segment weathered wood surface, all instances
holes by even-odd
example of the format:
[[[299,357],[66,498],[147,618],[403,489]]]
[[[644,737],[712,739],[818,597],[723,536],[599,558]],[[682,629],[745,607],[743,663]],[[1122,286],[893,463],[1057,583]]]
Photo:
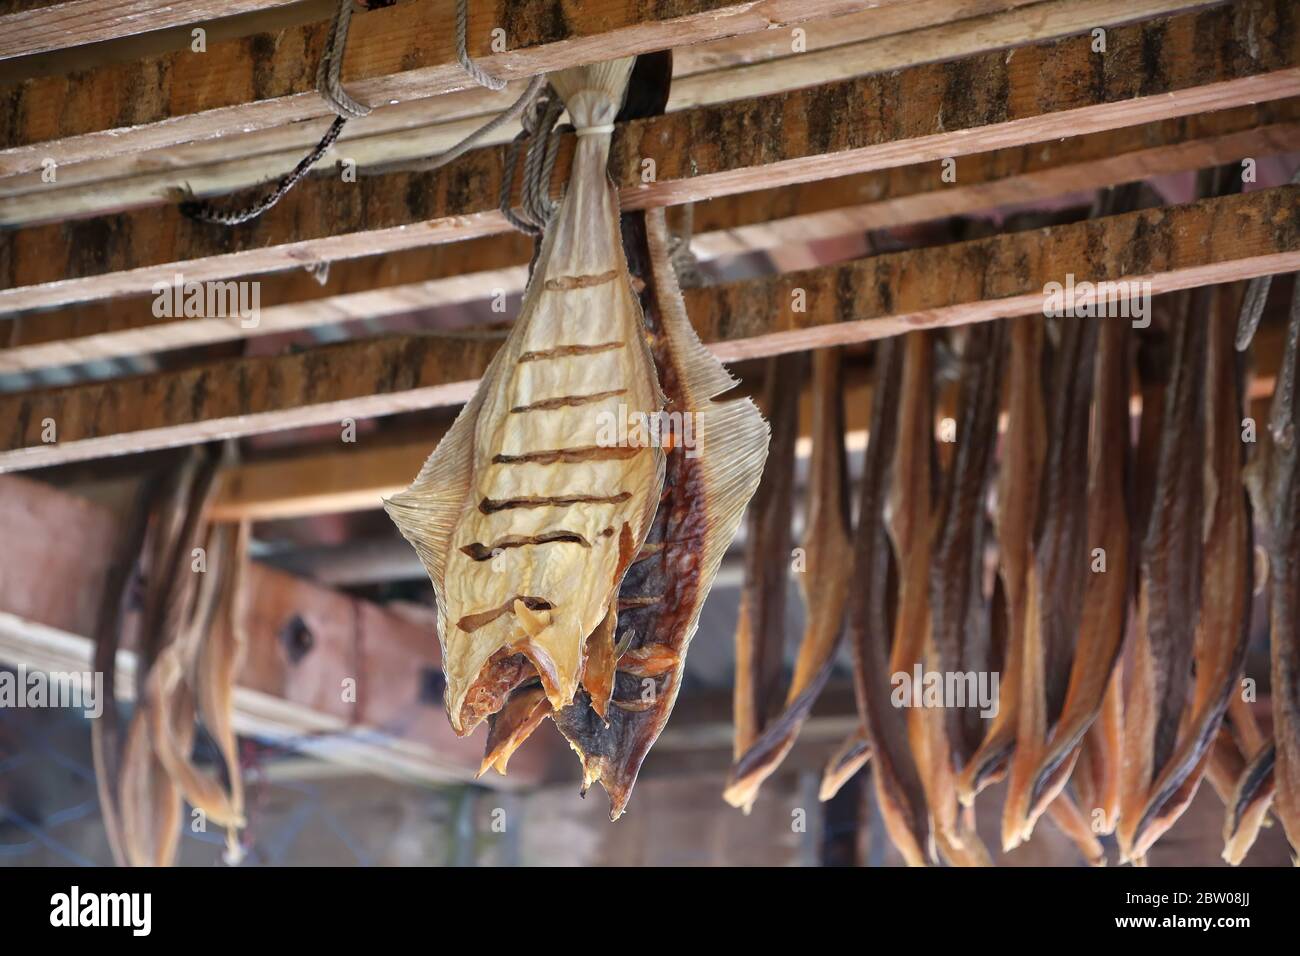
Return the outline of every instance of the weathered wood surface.
[[[725,361],[868,340],[927,326],[953,325],[1042,311],[1048,281],[1149,280],[1152,294],[1300,269],[1300,186],[1285,187],[954,244],[882,255],[829,267],[686,291],[687,312],[711,350]],[[350,341],[294,354],[230,360],[155,375],[0,396],[0,470],[12,470],[308,425],[331,423],[466,401],[498,342],[416,335]],[[51,421],[57,429],[57,443],[41,440]]]
[[[1211,4],[1220,0],[1048,0],[1028,5],[1025,0],[921,0],[806,24],[799,39],[806,51],[793,55],[791,31],[771,30],[674,50],[674,76],[668,112],[917,65],[1058,37]],[[39,170],[0,179],[0,225],[29,224],[172,201],[177,190],[188,189],[201,196],[229,193],[277,178],[292,169],[321,134],[325,120],[245,133],[238,129],[197,142],[141,153],[125,152],[59,167],[56,183],[46,182]],[[420,160],[449,147],[518,97],[523,81],[498,92],[476,87],[447,95],[386,106],[349,124],[322,161],[327,168],[343,157],[362,167]],[[510,121],[482,140],[481,147],[510,140],[518,131],[518,124]],[[57,148],[50,157],[60,162]]]
[[[127,63],[106,64],[81,73],[32,78],[0,92],[10,107],[0,117],[1,175],[39,167],[44,144],[61,139],[60,163],[92,158],[116,142],[138,150],[199,139],[234,129],[254,129],[331,115],[315,89],[315,70],[330,25],[327,20],[210,44],[204,52],[174,51]],[[518,79],[558,69],[862,10],[863,0],[589,0],[579,6],[560,0],[477,0],[469,9],[468,50],[482,68],[505,79]],[[454,0],[424,0],[358,14],[353,19],[341,76],[350,93],[362,103],[375,105],[473,86],[455,59]],[[491,30],[504,29],[507,51],[491,50]]]
[[[1227,6],[1109,30],[1107,54],[1095,54],[1084,36],[930,65],[628,123],[614,137],[610,168],[627,208],[643,208],[990,150],[1300,94],[1300,28],[1287,0],[1244,0]],[[352,257],[501,231],[506,227],[497,207],[505,148],[477,150],[444,170],[362,177],[354,184],[327,175],[308,180],[263,218],[233,230],[190,222],[173,207],[0,232],[0,313],[63,304],[94,296],[141,292],[180,269],[192,280],[292,267],[306,261]],[[656,181],[642,183],[642,161],[655,159]],[[556,176],[565,176],[572,142],[566,142]]]
[[[26,3],[19,0],[15,3],[0,3],[0,60],[51,52],[56,50],[112,40],[189,24],[202,25],[211,20],[292,4],[298,0],[172,0],[164,4],[155,0],[63,0],[59,2]]]
[[[963,157],[956,167],[957,182],[947,184],[928,163],[720,198],[696,205],[692,249],[702,259],[809,242],[1131,182],[1142,178],[1300,150],[1300,100],[1292,99]],[[522,290],[532,242],[517,232],[334,263],[324,284],[302,270],[241,278],[260,283],[261,315],[256,328],[244,328],[238,318],[174,318],[153,316],[152,297],[129,297],[16,316],[8,327],[8,348],[0,351],[0,373],[11,373],[213,343],[339,322],[351,318],[378,318]]]

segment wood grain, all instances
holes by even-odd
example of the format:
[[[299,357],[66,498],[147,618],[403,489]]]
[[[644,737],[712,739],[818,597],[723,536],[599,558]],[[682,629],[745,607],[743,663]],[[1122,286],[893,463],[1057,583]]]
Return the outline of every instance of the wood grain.
[[[933,162],[713,199],[695,206],[692,251],[702,259],[814,241],[1111,186],[1149,177],[1300,150],[1300,100],[1292,99],[978,154],[958,162],[956,183],[943,183]],[[154,317],[151,297],[128,297],[15,317],[9,327],[8,349],[0,350],[0,373],[11,373],[213,343],[365,317],[374,319],[522,290],[532,243],[519,233],[507,234],[334,263],[323,285],[301,270],[242,278],[260,283],[261,313],[257,328],[243,329],[238,319]]]
[[[686,291],[687,310],[703,340],[725,361],[869,340],[921,327],[954,325],[1042,311],[1045,283],[1067,279],[1150,281],[1152,294],[1300,269],[1300,186],[1285,187],[948,245],[877,256],[841,265]],[[285,355],[221,361],[174,372],[0,396],[0,470],[14,470],[314,424],[322,424],[463,402],[468,398],[498,343],[424,335],[358,340]],[[57,426],[57,443],[42,442],[43,421],[49,419]],[[796,290],[802,290],[806,311],[793,311]]]
[[[321,21],[209,44],[202,54],[186,49],[62,75],[34,77],[0,91],[9,108],[0,114],[0,150],[5,150],[0,175],[39,167],[42,156],[54,156],[48,144],[60,140],[57,162],[69,164],[117,148],[145,149],[210,137],[235,129],[251,130],[331,115],[315,89],[315,72],[330,24]],[[558,69],[862,10],[862,0],[587,0],[579,6],[562,0],[477,0],[469,10],[468,49],[482,68],[505,79],[519,79]],[[355,15],[341,71],[344,84],[360,102],[373,106],[473,86],[454,58],[454,0],[421,0]],[[507,51],[493,53],[490,44],[493,29],[505,29]]]
[[[1073,38],[856,79],[628,123],[615,136],[609,166],[627,208],[646,208],[1003,148],[1300,94],[1300,27],[1287,0],[1243,0],[1230,6],[1109,30],[1106,56],[1091,53],[1089,37]],[[503,172],[504,147],[475,151],[442,171],[386,174],[347,183],[326,175],[304,182],[265,217],[233,230],[185,220],[176,208],[153,209],[0,232],[0,313],[145,290],[179,270],[194,281],[293,267],[310,261],[352,257],[503,231],[506,223],[496,207]],[[643,158],[655,159],[657,179],[641,182]],[[556,173],[562,182],[573,143],[566,141]]]

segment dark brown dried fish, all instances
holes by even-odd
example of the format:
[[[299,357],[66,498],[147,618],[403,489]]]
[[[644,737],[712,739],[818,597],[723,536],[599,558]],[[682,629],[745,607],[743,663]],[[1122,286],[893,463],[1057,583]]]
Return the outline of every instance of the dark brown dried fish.
[[[1200,385],[1206,352],[1208,300],[1206,290],[1195,290],[1190,307],[1175,324],[1171,378],[1165,393],[1154,496],[1141,548],[1138,618],[1132,670],[1125,700],[1125,758],[1121,790],[1121,816],[1117,832],[1122,860],[1137,860],[1145,855],[1136,851],[1135,837],[1144,818],[1152,781],[1172,756],[1190,682],[1196,615],[1200,600],[1204,411]]]
[[[598,780],[611,798],[611,819],[617,819],[626,806],[642,762],[667,722],[680,685],[687,649],[717,569],[759,481],[767,451],[768,428],[749,399],[716,402],[715,397],[733,387],[734,380],[700,343],[687,318],[669,255],[668,230],[661,210],[624,216],[625,242],[632,273],[651,277],[641,294],[650,343],[669,412],[694,423],[694,447],[677,442],[667,451],[664,487],[645,544],[624,576],[619,592],[618,636],[612,698],[604,720],[593,708],[587,690],[580,690],[574,702],[553,717],[583,762],[584,790]],[[784,602],[765,594],[754,612],[761,628],[783,618]],[[771,469],[777,498],[788,498],[792,475],[781,478],[782,469],[792,469],[793,437],[789,438],[788,461],[776,455],[777,468]],[[777,512],[785,519],[786,545],[761,571],[767,575],[779,566],[782,590],[789,553],[788,505]],[[780,664],[778,647],[775,661],[753,661],[755,677]],[[756,558],[762,553],[753,538],[748,552]],[[796,409],[779,408],[780,416],[798,414]],[[773,531],[779,539],[781,524],[773,521]],[[797,433],[797,417],[787,428]]]
[[[851,575],[849,529],[841,361],[838,349],[823,349],[813,354],[813,441],[808,512],[804,542],[806,566],[798,578],[803,591],[807,620],[784,710],[733,765],[724,796],[729,804],[749,810],[763,781],[775,771],[794,744],[803,723],[829,675],[841,637],[844,611]]]
[[[976,630],[970,626],[973,607],[987,608],[982,594],[983,564],[983,510],[996,447],[1001,374],[1007,328],[1004,322],[987,322],[970,326],[966,331],[954,459],[944,478],[934,518],[929,583],[932,640],[937,654],[937,670],[947,673],[980,673],[989,670],[989,651],[986,634],[983,648],[974,641]],[[954,767],[961,767],[984,735],[969,732],[980,727],[979,706],[972,700],[962,707],[951,704],[946,710],[946,731]]]
[[[767,361],[763,405],[771,426],[771,442],[767,464],[750,508],[745,555],[745,576],[736,635],[736,670],[733,713],[735,729],[733,752],[737,760],[755,743],[767,725],[769,713],[778,695],[783,648],[788,576],[792,551],[792,516],[795,451],[798,435],[798,407],[805,363],[803,353],[792,353]]]
[[[1195,681],[1191,711],[1185,715],[1175,749],[1154,780],[1132,839],[1132,853],[1141,856],[1178,817],[1200,782],[1194,771],[1205,766],[1207,752],[1218,732],[1242,670],[1248,637],[1253,561],[1250,512],[1242,479],[1243,447],[1240,437],[1243,392],[1238,377],[1232,327],[1225,309],[1217,306],[1210,320],[1204,400],[1206,440],[1200,615],[1196,625],[1194,653]],[[1225,305],[1224,290],[1216,290],[1216,306]],[[1170,802],[1173,794],[1186,792],[1183,803]]]
[[[999,711],[988,728],[984,742],[965,766],[957,782],[958,797],[965,806],[1006,766],[1015,745],[1021,702],[1028,686],[1024,672],[1024,646],[1028,625],[1028,574],[1032,559],[1032,536],[1046,442],[1041,373],[1043,330],[1042,319],[1027,317],[1011,320],[1011,352],[1007,431],[999,476],[997,527],[1000,554],[999,573],[1007,609],[1007,636],[999,698]]]
[[[1101,328],[1096,372],[1094,420],[1090,443],[1087,506],[1087,574],[1081,620],[1063,710],[1033,774],[1033,803],[1044,803],[1055,798],[1067,781],[1085,735],[1101,711],[1122,648],[1130,593],[1128,480],[1127,463],[1130,438],[1128,325],[1113,319]]]
[[[1293,849],[1300,854],[1300,406],[1296,395],[1297,379],[1300,375],[1300,281],[1295,282],[1290,309],[1284,355],[1270,412],[1269,428],[1271,441],[1267,473],[1268,510],[1266,520],[1269,537],[1271,592],[1270,618],[1272,673],[1271,684],[1276,786],[1275,809]]]
[[[1087,566],[1087,470],[1077,464],[1087,460],[1094,359],[1100,319],[1070,319],[1061,326],[1061,342],[1053,359],[1045,459],[1026,589],[1027,603],[1016,748],[1011,764],[1009,789],[1003,815],[1002,840],[1006,852],[1030,837],[1036,819],[1050,806],[1052,789],[1058,782],[1055,775],[1036,784],[1049,730],[1062,711],[1070,674],[1074,642],[1082,616],[1085,578],[1081,572]]]
[[[909,866],[924,866],[930,854],[929,816],[923,784],[909,746],[908,717],[925,711],[919,707],[906,712],[891,705],[891,675],[898,669],[894,662],[913,653],[920,661],[923,644],[901,651],[894,635],[906,635],[910,645],[924,637],[923,629],[907,630],[905,623],[925,615],[924,576],[928,568],[928,548],[910,555],[909,567],[899,568],[899,578],[909,577],[920,584],[920,597],[914,587],[899,594],[896,630],[891,609],[891,552],[885,517],[890,476],[914,493],[914,501],[905,510],[909,516],[924,515],[919,523],[896,512],[894,527],[904,520],[918,541],[929,541],[930,496],[928,475],[932,422],[929,413],[931,345],[927,333],[917,332],[899,341],[888,339],[876,346],[869,431],[854,539],[853,580],[847,611],[847,634],[853,649],[857,706],[871,743],[877,800],[887,832]],[[900,392],[905,348],[912,373],[903,392],[907,404],[900,414]],[[902,437],[926,449],[897,447]],[[924,472],[916,470],[925,459]]]

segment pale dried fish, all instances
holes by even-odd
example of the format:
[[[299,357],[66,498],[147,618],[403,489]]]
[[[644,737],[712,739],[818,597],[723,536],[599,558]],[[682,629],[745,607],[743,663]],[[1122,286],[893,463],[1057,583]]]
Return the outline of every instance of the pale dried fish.
[[[572,703],[584,672],[587,638],[616,606],[621,575],[646,538],[663,483],[664,453],[647,423],[659,422],[663,401],[620,239],[618,197],[606,171],[612,122],[622,102],[633,60],[629,58],[554,73],[550,79],[580,131],[568,189],[549,223],[518,318],[470,401],[409,489],[386,502],[387,511],[419,555],[435,585],[450,724],[462,736],[503,705],[511,690],[536,674],[556,711]]]

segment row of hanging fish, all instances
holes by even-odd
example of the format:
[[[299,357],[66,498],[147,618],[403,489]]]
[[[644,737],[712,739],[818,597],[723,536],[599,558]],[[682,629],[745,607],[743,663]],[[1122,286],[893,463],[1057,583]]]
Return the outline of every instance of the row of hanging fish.
[[[244,650],[243,584],[249,525],[215,524],[206,520],[219,463],[216,456],[200,449],[169,473],[144,483],[107,584],[97,640],[97,667],[111,683],[117,674],[113,663],[122,633],[133,628],[137,652],[135,709],[121,740],[113,707],[91,729],[99,797],[110,847],[117,865],[166,867],[176,862],[182,826],[197,822],[227,829],[226,862],[235,863],[243,856],[238,832],[245,826],[244,799],[233,720],[233,693]],[[224,779],[192,761],[197,721],[202,721],[224,764]],[[129,605],[134,594],[143,594],[136,614]],[[190,818],[182,817],[185,803],[193,807]]]
[[[820,797],[828,799],[867,762],[886,833],[907,864],[989,865],[992,855],[974,830],[974,803],[990,783],[1006,782],[1000,846],[1005,853],[1029,840],[1044,815],[1071,839],[1088,863],[1105,864],[1104,835],[1115,834],[1120,862],[1144,865],[1152,845],[1178,820],[1206,778],[1225,804],[1224,859],[1239,864],[1270,817],[1280,821],[1293,849],[1300,850],[1300,511],[1295,383],[1300,364],[1300,282],[1293,302],[1269,419],[1255,439],[1247,404],[1247,348],[1267,292],[1256,282],[1248,292],[1238,331],[1237,286],[1180,292],[1174,314],[1158,328],[1139,332],[1124,318],[1019,318],[942,331],[918,331],[873,345],[869,428],[853,529],[847,511],[840,357],[831,349],[813,354],[812,438],[800,585],[809,611],[789,688],[781,692],[786,587],[791,571],[794,466],[804,359],[794,355],[769,361],[765,402],[773,432],[769,461],[749,517],[745,581],[736,636],[735,759],[723,797],[746,812],[792,746],[831,670],[842,639],[850,646],[860,726],[835,752],[824,772]],[[897,675],[998,675],[996,709],[939,699],[899,705]],[[1254,594],[1268,595],[1271,634],[1271,737],[1260,725],[1244,670]],[[936,443],[937,349],[959,355],[953,436]],[[1255,581],[1257,528],[1268,560],[1268,585]],[[1132,416],[1135,381],[1141,410],[1135,433]]]
[[[627,250],[620,229],[618,195],[606,172],[612,123],[624,99],[632,58],[554,73],[549,80],[569,111],[578,140],[567,190],[549,220],[517,320],[468,403],[408,490],[386,501],[386,509],[425,565],[435,590],[450,724],[461,736],[489,723],[483,768],[505,772],[512,752],[550,717],[581,760],[584,791],[597,780],[610,796],[612,820],[624,811],[642,761],[669,719],[704,599],[763,470],[768,427],[750,400],[713,401],[736,383],[703,347],[687,319],[669,254],[669,235],[662,210],[626,216]]]

